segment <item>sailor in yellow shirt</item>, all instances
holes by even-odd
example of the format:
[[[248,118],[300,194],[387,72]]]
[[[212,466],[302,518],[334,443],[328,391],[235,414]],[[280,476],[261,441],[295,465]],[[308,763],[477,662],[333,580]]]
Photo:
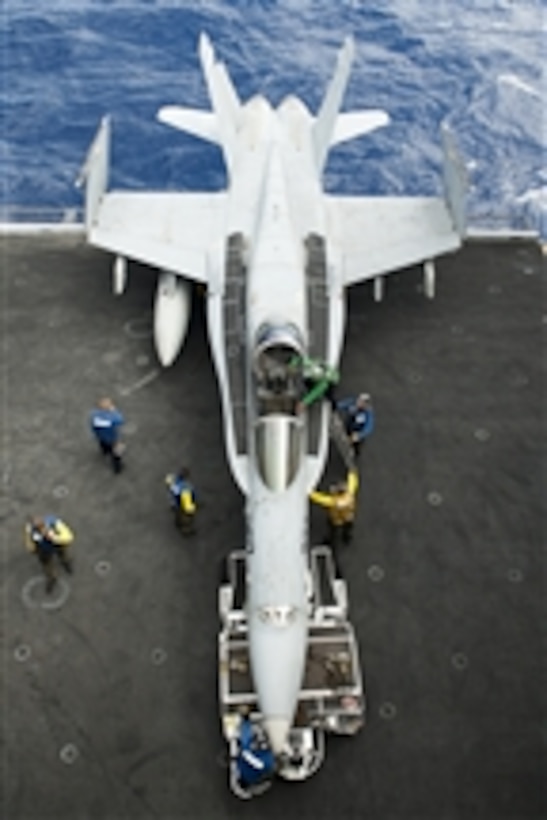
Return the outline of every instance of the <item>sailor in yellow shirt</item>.
[[[26,522],[24,533],[25,545],[29,551],[36,554],[42,566],[46,579],[46,592],[51,592],[57,581],[57,575],[55,557],[68,573],[73,573],[73,565],[68,553],[68,547],[74,540],[74,534],[65,522],[53,515],[47,515],[43,517],[33,516]]]
[[[310,500],[326,508],[328,517],[328,526],[327,541],[330,546],[336,547],[340,538],[344,544],[349,544],[352,538],[356,504],[356,496],[359,484],[357,470],[349,470],[346,481],[331,486],[328,493],[324,493],[315,491],[310,494]]]
[[[190,478],[189,468],[183,467],[176,473],[168,474],[165,479],[170,495],[171,506],[174,512],[175,524],[181,531],[183,535],[192,535],[196,533],[195,522],[195,518],[197,506],[195,490]]]

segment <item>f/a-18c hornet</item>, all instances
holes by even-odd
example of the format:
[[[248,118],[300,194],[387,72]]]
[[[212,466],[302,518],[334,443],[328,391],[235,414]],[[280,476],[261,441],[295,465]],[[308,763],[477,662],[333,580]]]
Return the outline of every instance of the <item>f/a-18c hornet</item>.
[[[426,296],[434,293],[434,257],[459,248],[464,230],[465,171],[446,128],[441,131],[444,159],[444,197],[343,196],[323,193],[322,177],[330,148],[386,125],[390,119],[383,110],[340,111],[354,53],[353,39],[346,38],[319,112],[314,116],[300,99],[288,95],[276,109],[260,94],[242,103],[223,64],[217,60],[207,35],[200,35],[199,54],[211,102],[211,111],[172,106],[160,108],[159,121],[221,146],[228,174],[228,189],[213,193],[108,191],[110,121],[105,116],[91,146],[81,175],[85,182],[85,224],[89,243],[114,253],[114,291],[120,293],[125,288],[127,258],[160,269],[154,313],[154,338],[159,361],[169,367],[181,349],[189,320],[191,280],[206,286],[208,332],[220,389],[227,456],[234,479],[246,499],[247,543],[228,557],[226,583],[220,587],[219,686],[223,731],[235,754],[240,714],[249,715],[276,755],[278,773],[289,779],[304,779],[318,768],[324,753],[323,731],[351,734],[363,723],[364,697],[354,634],[346,616],[346,586],[336,575],[330,550],[308,545],[309,494],[322,476],[328,451],[330,407],[319,402],[302,411],[292,364],[296,357],[306,356],[338,366],[345,326],[345,289],[354,283],[373,278],[375,299],[381,299],[384,274],[412,265],[423,264]]]

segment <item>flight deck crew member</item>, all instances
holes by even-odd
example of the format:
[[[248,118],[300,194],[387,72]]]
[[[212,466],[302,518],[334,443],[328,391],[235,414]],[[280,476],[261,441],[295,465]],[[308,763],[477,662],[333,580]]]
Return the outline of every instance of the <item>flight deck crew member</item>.
[[[42,517],[32,517],[25,526],[25,544],[28,550],[36,554],[42,566],[46,579],[46,592],[51,592],[57,581],[56,558],[68,574],[73,572],[72,562],[67,553],[67,549],[74,539],[74,535],[68,526],[59,518],[53,515],[49,515]]]
[[[248,717],[244,716],[241,720],[238,741],[238,753],[236,761],[239,782],[242,788],[250,791],[259,786],[267,784],[273,776],[275,769],[275,759],[265,737],[261,735]]]
[[[289,366],[293,371],[297,368],[300,372],[306,392],[300,401],[298,407],[299,412],[310,406],[316,401],[324,397],[328,398],[333,407],[335,403],[334,394],[335,385],[339,382],[339,374],[337,370],[323,361],[306,357],[307,356],[295,356],[290,362]]]
[[[349,398],[337,402],[336,408],[342,415],[344,419],[346,432],[353,446],[355,457],[359,455],[360,447],[367,437],[373,432],[374,426],[374,412],[370,395],[366,393],[362,393],[356,398]]]
[[[124,417],[109,398],[103,398],[98,402],[98,407],[91,412],[90,417],[90,425],[99,445],[101,451],[105,456],[109,456],[114,474],[120,473],[123,468],[122,457],[122,446],[119,440],[119,431],[124,422]]]
[[[190,478],[190,473],[187,467],[183,467],[177,473],[167,475],[165,481],[169,491],[170,496],[171,506],[174,512],[175,524],[181,531],[185,535],[195,534],[195,517],[197,508],[195,490]]]
[[[349,544],[352,538],[356,504],[356,495],[359,484],[357,471],[353,469],[348,472],[347,481],[331,486],[328,493],[314,491],[310,495],[311,500],[327,509],[328,522],[327,543],[335,549],[341,537],[343,544]]]

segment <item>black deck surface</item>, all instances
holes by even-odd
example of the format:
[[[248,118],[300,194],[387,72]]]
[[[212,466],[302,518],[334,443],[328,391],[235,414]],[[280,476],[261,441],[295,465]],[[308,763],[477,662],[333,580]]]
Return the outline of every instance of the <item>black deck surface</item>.
[[[131,266],[128,292],[119,299],[110,295],[110,258],[73,237],[1,237],[1,526],[1,820],[183,820],[229,818],[414,820],[538,820],[545,815],[545,667],[544,546],[545,526],[543,344],[547,315],[542,284],[544,261],[537,246],[523,243],[475,244],[438,263],[438,297],[430,303],[418,291],[418,270],[391,277],[383,304],[373,304],[369,284],[349,293],[349,320],[341,392],[371,391],[378,426],[361,457],[362,484],[354,543],[338,559],[348,580],[352,618],[359,640],[368,696],[368,726],[354,739],[328,739],[328,758],[318,775],[302,785],[279,783],[261,799],[244,804],[229,793],[217,708],[217,586],[221,558],[244,539],[243,505],[225,461],[217,387],[206,341],[203,308],[198,294],[187,345],[174,367],[160,373],[154,357],[150,329],[155,277],[150,270]],[[22,524],[27,513],[56,512],[74,528],[76,573],[68,579],[68,598],[58,609],[43,609],[39,565],[22,547]],[[87,411],[102,394],[110,394],[127,417],[127,471],[116,478],[98,455],[87,429]],[[200,500],[199,535],[185,542],[173,528],[162,483],[165,473],[185,463],[191,466]],[[322,536],[323,517],[313,510],[313,538]]]

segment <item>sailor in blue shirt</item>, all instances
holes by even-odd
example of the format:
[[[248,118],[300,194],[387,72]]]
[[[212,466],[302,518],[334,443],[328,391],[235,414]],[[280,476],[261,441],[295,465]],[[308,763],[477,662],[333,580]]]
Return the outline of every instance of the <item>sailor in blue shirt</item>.
[[[346,432],[352,443],[354,450],[355,456],[358,456],[361,445],[368,436],[373,432],[374,426],[374,412],[371,401],[370,395],[366,393],[362,393],[356,398],[348,398],[337,402],[337,410],[340,411],[345,421],[345,426]]]
[[[239,733],[239,751],[236,762],[240,786],[252,792],[254,788],[269,783],[275,771],[275,759],[273,753],[269,747],[265,738],[260,735],[258,728],[254,726],[249,717],[242,717]]]
[[[113,403],[108,397],[100,400],[96,409],[92,410],[90,417],[90,426],[96,438],[102,453],[110,457],[112,468],[117,475],[123,468],[122,460],[121,456],[122,452],[122,446],[119,440],[119,429],[124,422],[124,417],[116,408]]]

